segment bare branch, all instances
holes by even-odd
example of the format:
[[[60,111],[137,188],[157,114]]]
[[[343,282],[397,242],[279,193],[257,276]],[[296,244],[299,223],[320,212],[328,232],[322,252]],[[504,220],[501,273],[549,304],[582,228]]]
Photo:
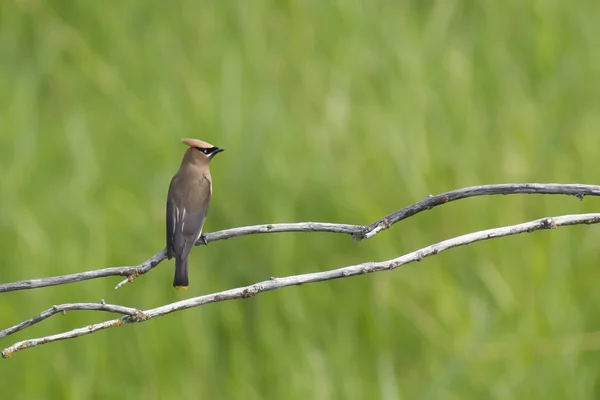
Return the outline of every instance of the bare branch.
[[[249,226],[229,229],[203,234],[201,238],[195,245],[207,244],[214,241],[228,239],[240,236],[255,234],[293,232],[325,232],[345,234],[350,235],[354,235],[365,227],[359,225],[355,225],[313,222],[306,222],[302,223],[285,223],[262,225]]]
[[[149,270],[163,261],[166,257],[166,252],[163,250],[137,266],[127,266],[106,268],[78,273],[52,277],[36,279],[25,280],[12,283],[0,284],[0,292],[6,292],[27,289],[32,289],[88,280],[112,276],[128,276],[133,280],[138,274],[138,270]]]
[[[549,184],[527,183],[525,184],[506,184],[475,186],[456,190],[429,197],[421,201],[390,214],[367,226],[313,222],[270,224],[233,228],[204,234],[195,245],[199,245],[245,235],[288,232],[325,232],[346,234],[351,236],[358,241],[372,237],[396,223],[421,212],[453,201],[471,197],[487,195],[534,194],[554,194],[571,195],[581,199],[585,196],[600,196],[600,186],[580,184]],[[162,250],[139,265],[114,267],[54,277],[26,280],[10,283],[0,284],[0,292],[7,292],[11,291],[44,287],[112,276],[126,276],[127,278],[116,285],[115,290],[148,272],[162,262],[166,257],[166,252]]]
[[[113,305],[102,303],[69,303],[60,305],[56,305],[42,312],[36,316],[11,327],[0,331],[0,338],[3,338],[29,327],[42,321],[58,313],[66,314],[67,311],[82,310],[104,311],[122,314],[132,316],[137,316],[141,314],[139,310],[118,305]]]
[[[369,238],[383,230],[390,228],[393,224],[426,210],[454,201],[477,196],[492,195],[529,194],[552,194],[571,195],[576,197],[582,201],[585,195],[594,196],[600,196],[600,186],[580,184],[556,184],[552,183],[546,184],[535,183],[517,184],[503,184],[474,186],[456,190],[429,197],[426,199],[404,208],[384,217],[361,230],[359,233],[354,235],[357,240]]]
[[[581,224],[596,224],[600,222],[600,213],[592,214],[568,215],[550,218],[544,218],[521,224],[485,230],[460,236],[437,243],[394,259],[380,262],[370,262],[327,271],[271,279],[251,285],[184,300],[140,312],[131,308],[113,309],[109,310],[102,308],[102,303],[91,309],[119,312],[127,314],[123,317],[53,335],[18,342],[8,347],[2,351],[2,357],[7,358],[16,352],[42,344],[87,335],[101,330],[134,322],[141,322],[175,312],[212,303],[251,297],[259,293],[301,284],[324,281],[388,270],[392,270],[400,266],[417,261],[455,247],[462,246],[484,240],[554,228],[561,226],[565,226]],[[24,328],[22,323],[1,332],[6,336]],[[54,308],[44,312],[53,312]],[[54,306],[60,308],[68,305]],[[43,313],[35,318],[40,318]]]

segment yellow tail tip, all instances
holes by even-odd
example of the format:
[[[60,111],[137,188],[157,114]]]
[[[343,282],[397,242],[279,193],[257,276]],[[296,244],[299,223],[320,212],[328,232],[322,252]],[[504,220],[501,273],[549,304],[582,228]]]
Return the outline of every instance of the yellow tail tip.
[[[188,288],[188,286],[174,286],[174,289],[177,290],[187,290]]]

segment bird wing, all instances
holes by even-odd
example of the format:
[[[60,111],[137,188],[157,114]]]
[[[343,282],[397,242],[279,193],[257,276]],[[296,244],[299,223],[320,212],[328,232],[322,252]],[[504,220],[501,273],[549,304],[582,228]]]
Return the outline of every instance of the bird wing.
[[[173,245],[173,239],[175,231],[174,232],[176,210],[175,206],[171,200],[169,195],[167,200],[166,219],[166,242],[167,257],[170,259],[175,255]],[[169,189],[169,193],[171,191],[172,181]]]
[[[169,257],[187,255],[201,234],[206,217],[211,197],[211,183],[204,175],[200,179],[188,180],[175,176],[171,182],[167,204],[167,252]]]

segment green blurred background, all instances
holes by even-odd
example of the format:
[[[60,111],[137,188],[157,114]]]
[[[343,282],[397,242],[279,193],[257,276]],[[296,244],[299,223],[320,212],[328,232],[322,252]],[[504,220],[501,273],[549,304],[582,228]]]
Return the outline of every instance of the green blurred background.
[[[598,183],[600,137],[600,6],[594,1],[337,1],[306,0],[206,1],[54,1],[24,0],[0,2],[0,283],[142,262],[164,247],[165,192],[185,149],[180,137],[196,137],[228,149],[213,162],[214,196],[205,231],[261,223],[319,221],[364,224],[433,194],[471,185],[512,182]],[[591,399],[600,397],[600,354],[599,227],[579,226],[490,241],[454,250],[392,272],[289,288],[241,301],[226,302],[177,313],[159,319],[31,349],[0,361],[1,398],[380,399]],[[0,295],[0,327],[8,327],[57,303],[105,301],[145,309],[278,276],[325,270],[372,260],[386,260],[458,234],[555,215],[598,211],[598,199],[557,196],[502,196],[462,200],[412,218],[358,245],[348,237],[322,233],[266,235],[237,238],[196,248],[191,255],[191,287],[186,293],[172,290],[172,260],[116,292],[114,278]],[[1,348],[23,339],[55,333],[111,318],[103,312],[70,312],[0,341]]]

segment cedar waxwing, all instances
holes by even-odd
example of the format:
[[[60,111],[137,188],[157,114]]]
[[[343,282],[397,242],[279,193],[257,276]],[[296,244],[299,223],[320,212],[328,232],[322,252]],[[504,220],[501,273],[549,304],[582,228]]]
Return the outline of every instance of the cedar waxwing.
[[[175,271],[173,285],[176,289],[187,289],[188,283],[188,256],[193,246],[200,237],[210,203],[212,192],[212,185],[209,162],[216,154],[225,150],[196,139],[182,139],[182,142],[191,147],[185,153],[179,170],[172,179],[169,187],[166,212],[166,247],[168,260],[175,256]]]

